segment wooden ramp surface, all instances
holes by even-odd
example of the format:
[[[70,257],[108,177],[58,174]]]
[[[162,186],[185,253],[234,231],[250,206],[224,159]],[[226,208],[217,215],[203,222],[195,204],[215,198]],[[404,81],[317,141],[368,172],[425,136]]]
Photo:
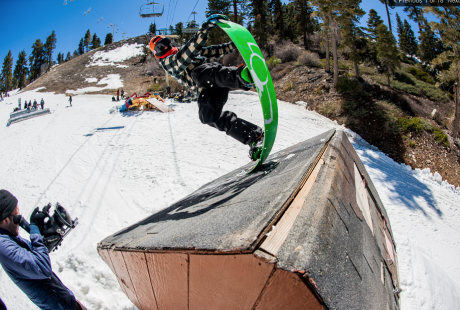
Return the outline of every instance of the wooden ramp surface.
[[[399,310],[397,257],[388,217],[369,176],[343,131],[332,130],[272,155],[260,168],[248,175],[246,171],[252,167],[250,163],[207,184],[185,198],[137,223],[106,238],[98,244],[99,254],[117,276],[123,291],[139,309],[244,309],[251,310],[312,309],[376,309]]]
[[[159,100],[154,98],[149,98],[151,99],[146,99],[147,101],[153,105],[159,110],[164,113],[173,112],[174,110],[170,107],[163,103]]]

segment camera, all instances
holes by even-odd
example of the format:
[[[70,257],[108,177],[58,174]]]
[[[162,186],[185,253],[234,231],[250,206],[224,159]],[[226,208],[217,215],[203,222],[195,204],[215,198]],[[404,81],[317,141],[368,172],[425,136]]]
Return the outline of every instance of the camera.
[[[42,211],[46,216],[43,226],[39,227],[40,233],[43,237],[44,244],[48,249],[49,253],[57,249],[61,244],[63,240],[78,224],[78,217],[73,221],[69,213],[61,204],[57,203],[54,208],[54,212],[52,216],[49,213],[52,206],[50,203],[44,207]],[[13,218],[13,222],[19,225],[30,234],[30,224],[20,215],[15,215]]]

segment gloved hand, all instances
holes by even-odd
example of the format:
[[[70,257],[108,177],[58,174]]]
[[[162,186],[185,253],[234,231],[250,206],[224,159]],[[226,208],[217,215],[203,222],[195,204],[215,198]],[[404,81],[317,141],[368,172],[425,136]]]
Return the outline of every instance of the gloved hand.
[[[228,20],[230,19],[226,16],[221,14],[214,14],[209,17],[208,18],[205,23],[209,24],[207,25],[213,27],[217,25],[215,23],[220,19]]]
[[[32,224],[36,225],[40,230],[43,227],[44,223],[44,221],[47,216],[46,214],[40,211],[38,207],[36,207],[32,213],[30,217],[30,222],[31,226]]]

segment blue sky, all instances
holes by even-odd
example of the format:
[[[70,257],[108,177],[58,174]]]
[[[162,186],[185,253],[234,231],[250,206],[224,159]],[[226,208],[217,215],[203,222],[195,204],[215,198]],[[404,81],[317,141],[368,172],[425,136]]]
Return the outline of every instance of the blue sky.
[[[103,43],[107,33],[113,31],[109,24],[114,23],[118,25],[115,35],[115,41],[122,40],[124,31],[126,36],[134,37],[146,33],[153,18],[143,19],[139,18],[139,7],[148,0],[75,0],[64,5],[64,0],[0,0],[0,11],[3,15],[0,19],[0,24],[2,43],[0,47],[0,58],[1,64],[10,49],[12,53],[14,66],[20,50],[25,50],[28,56],[31,52],[31,47],[36,39],[41,39],[43,43],[53,30],[56,32],[57,42],[53,56],[55,60],[59,51],[66,54],[77,49],[79,41],[89,28],[92,35],[96,33]],[[180,22],[186,22],[193,19],[192,11],[196,4],[196,19],[198,23],[204,22],[207,0],[175,0],[159,0],[164,4],[164,15],[160,18],[155,18],[157,28],[165,28]],[[377,0],[364,0],[360,6],[367,12],[372,8],[377,11],[387,26],[387,21],[385,7]],[[396,11],[403,19],[407,17],[400,6],[392,11],[392,20],[393,30],[396,36]],[[409,20],[417,37],[418,35],[418,26]],[[364,27],[367,19],[367,15],[361,19]],[[98,23],[96,21],[103,16],[103,21]],[[90,8],[90,14],[82,14]]]

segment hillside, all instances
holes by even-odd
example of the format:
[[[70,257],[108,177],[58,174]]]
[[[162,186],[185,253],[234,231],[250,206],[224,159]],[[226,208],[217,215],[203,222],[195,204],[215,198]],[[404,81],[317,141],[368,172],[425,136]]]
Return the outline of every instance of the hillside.
[[[144,62],[144,57],[141,46],[144,42],[144,36],[139,36],[107,45],[78,56],[71,60],[62,64],[55,66],[48,72],[32,83],[27,86],[23,91],[31,90],[43,87],[42,92],[54,92],[58,94],[74,94],[83,93],[116,95],[116,90],[123,88],[126,93],[131,93],[135,92],[142,93],[146,91],[152,82],[152,72],[148,70]],[[85,89],[89,87],[95,87],[93,89]],[[87,90],[77,92],[83,89]]]
[[[396,75],[389,88],[386,84],[386,79],[372,68],[361,66],[363,79],[356,80],[349,78],[351,65],[341,58],[339,65],[341,80],[337,91],[332,88],[332,75],[325,72],[320,63],[313,65],[303,65],[295,61],[287,61],[273,67],[271,71],[278,99],[293,103],[299,102],[308,109],[314,110],[360,134],[364,139],[384,152],[397,162],[407,164],[414,168],[429,168],[433,173],[438,171],[439,177],[456,186],[460,186],[460,141],[454,141],[449,135],[455,103],[449,97],[431,84],[420,81],[409,73],[410,66],[403,64],[403,68]],[[117,89],[124,89],[125,93],[143,93],[152,88],[154,76],[158,78],[157,90],[165,87],[163,71],[158,67],[158,62],[150,57],[144,57],[141,46],[145,41],[144,35],[111,44],[77,57],[66,63],[56,66],[37,80],[26,87],[25,91],[45,87],[39,91],[63,94],[106,94],[115,95]],[[402,118],[413,120],[421,119],[419,127],[403,126],[399,123]],[[238,57],[229,55],[232,59],[223,59],[225,64],[240,63]],[[172,91],[178,91],[180,86],[171,79]],[[435,109],[439,112],[435,122],[432,118],[431,113]]]

